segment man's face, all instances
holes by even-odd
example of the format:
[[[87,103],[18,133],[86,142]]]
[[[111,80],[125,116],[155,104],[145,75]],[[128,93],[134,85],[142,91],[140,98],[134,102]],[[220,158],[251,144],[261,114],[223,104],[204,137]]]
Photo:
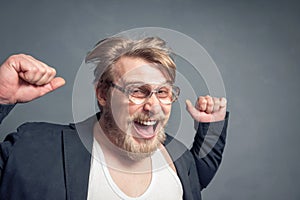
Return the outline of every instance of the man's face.
[[[103,110],[103,122],[104,130],[110,141],[120,148],[128,152],[128,153],[132,159],[138,160],[148,156],[159,147],[159,145],[165,140],[164,128],[169,118],[171,110],[171,104],[162,104],[157,97],[155,93],[143,103],[137,104],[129,100],[128,95],[121,91],[112,87],[110,95],[108,93]],[[166,78],[160,70],[152,64],[140,58],[123,57],[115,63],[114,69],[116,69],[120,77],[115,79],[113,83],[123,88],[129,88],[136,85],[142,85],[146,84],[152,90],[156,89],[167,82]]]

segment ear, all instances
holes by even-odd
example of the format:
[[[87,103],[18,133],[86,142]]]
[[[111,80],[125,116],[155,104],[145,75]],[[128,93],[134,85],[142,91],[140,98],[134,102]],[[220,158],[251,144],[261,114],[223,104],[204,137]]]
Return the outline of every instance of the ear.
[[[103,91],[103,88],[98,87],[96,88],[95,89],[96,93],[96,97],[98,102],[102,107],[106,105],[106,101],[107,101],[106,95]]]

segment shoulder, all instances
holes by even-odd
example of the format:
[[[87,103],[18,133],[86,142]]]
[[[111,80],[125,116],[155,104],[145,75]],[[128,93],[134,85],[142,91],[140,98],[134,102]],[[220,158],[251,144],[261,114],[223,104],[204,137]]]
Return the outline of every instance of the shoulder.
[[[7,135],[3,142],[1,143],[1,147],[10,147],[14,146],[19,143],[21,143],[23,147],[24,146],[31,145],[43,145],[38,143],[41,141],[47,141],[51,143],[56,140],[53,138],[61,138],[61,133],[65,130],[72,129],[72,127],[68,125],[64,125],[51,123],[43,122],[27,122],[18,127],[16,131],[12,133]]]
[[[17,132],[19,132],[25,135],[26,137],[28,133],[29,134],[28,137],[31,134],[35,134],[41,131],[46,132],[56,132],[60,130],[66,129],[70,129],[73,127],[70,125],[66,125],[53,123],[43,122],[28,122],[23,124],[17,128]]]
[[[55,136],[60,135],[62,131],[67,129],[71,129],[71,126],[67,125],[56,124],[52,123],[44,122],[27,122],[29,123],[25,123],[18,127],[16,133],[19,137],[25,138],[30,137],[38,137],[47,135],[50,136]]]
[[[186,146],[183,143],[172,136],[170,134],[166,133],[166,139],[164,143],[165,146],[169,148],[173,146],[176,146],[176,150],[177,149],[181,151],[184,151],[188,150]]]
[[[165,135],[167,136],[164,145],[171,157],[173,161],[189,163],[189,162],[193,162],[193,156],[189,149],[180,141],[173,137],[168,134]]]
[[[63,130],[68,129],[72,129],[67,125],[63,125],[41,122],[32,122],[30,123],[25,123],[17,128],[16,132],[10,134],[6,136],[5,140],[0,144],[0,169],[2,169],[5,162],[13,155],[12,157],[22,161],[25,159],[33,159],[43,160],[37,158],[40,156],[49,155],[57,155],[61,154],[59,152],[62,146],[62,134]]]

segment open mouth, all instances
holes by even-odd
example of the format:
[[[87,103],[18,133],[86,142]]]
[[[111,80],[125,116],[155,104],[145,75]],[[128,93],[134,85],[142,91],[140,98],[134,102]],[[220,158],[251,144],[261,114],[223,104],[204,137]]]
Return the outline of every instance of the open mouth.
[[[156,129],[158,125],[158,121],[156,120],[144,120],[138,119],[134,121],[134,126],[139,138],[145,139],[149,139],[153,138],[156,134]]]

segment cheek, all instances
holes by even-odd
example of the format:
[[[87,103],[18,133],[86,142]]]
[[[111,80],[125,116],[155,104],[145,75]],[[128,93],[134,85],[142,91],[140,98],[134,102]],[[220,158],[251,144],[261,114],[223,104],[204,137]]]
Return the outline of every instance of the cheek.
[[[163,106],[162,109],[162,110],[164,114],[167,118],[167,120],[170,116],[171,112],[171,105],[165,105],[167,106]]]
[[[116,94],[117,93],[113,94],[109,100],[112,115],[117,125],[120,129],[124,129],[127,123],[127,119],[129,115],[128,102],[128,101],[124,95]]]
[[[130,116],[133,116],[135,113],[143,111],[143,106],[141,105],[137,105],[130,103],[127,105],[127,109]]]

